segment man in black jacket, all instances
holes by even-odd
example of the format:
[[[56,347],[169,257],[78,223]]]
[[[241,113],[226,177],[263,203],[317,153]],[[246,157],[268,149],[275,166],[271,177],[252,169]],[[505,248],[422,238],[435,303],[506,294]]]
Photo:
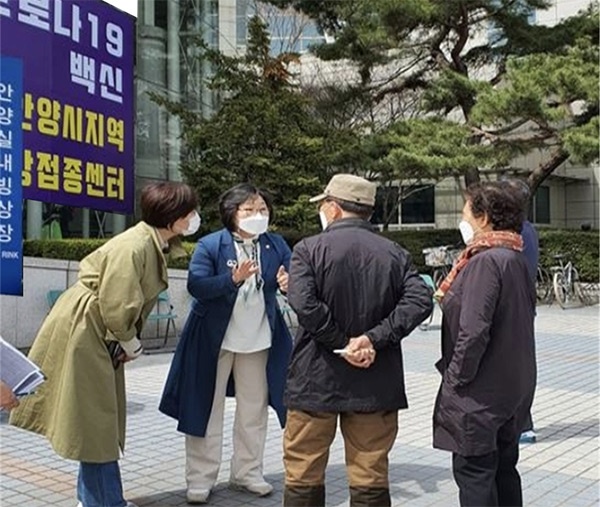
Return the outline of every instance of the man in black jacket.
[[[330,446],[335,436],[338,416],[344,440],[351,501],[351,506],[389,506],[388,455],[396,438],[398,410],[407,407],[400,341],[432,312],[432,294],[413,267],[408,253],[397,244],[375,233],[368,221],[373,211],[376,185],[358,176],[339,174],[331,179],[324,193],[311,200],[319,203],[319,212],[324,232],[305,239],[295,246],[291,261],[288,301],[298,316],[299,325],[286,384],[285,400],[288,412],[284,436],[285,489],[284,507],[325,506],[325,472]]]

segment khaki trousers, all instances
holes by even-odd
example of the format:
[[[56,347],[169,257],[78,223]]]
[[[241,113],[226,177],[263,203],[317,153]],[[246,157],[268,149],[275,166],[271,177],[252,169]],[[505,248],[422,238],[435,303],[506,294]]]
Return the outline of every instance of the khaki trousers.
[[[311,506],[324,505],[325,470],[327,465],[330,447],[335,437],[338,417],[344,441],[346,466],[351,495],[351,505],[389,505],[388,455],[395,441],[398,429],[398,411],[366,413],[330,413],[289,410],[284,433],[284,449],[285,483],[284,506]]]
[[[236,406],[233,433],[233,451],[231,461],[231,481],[243,484],[253,484],[263,481],[263,461],[268,419],[268,390],[266,374],[266,367],[269,349],[253,353],[237,353],[221,350],[218,361],[213,404],[205,437],[186,435],[186,480],[188,489],[193,490],[211,489],[216,482],[222,458],[223,422],[227,383],[232,370],[234,378],[236,393]]]

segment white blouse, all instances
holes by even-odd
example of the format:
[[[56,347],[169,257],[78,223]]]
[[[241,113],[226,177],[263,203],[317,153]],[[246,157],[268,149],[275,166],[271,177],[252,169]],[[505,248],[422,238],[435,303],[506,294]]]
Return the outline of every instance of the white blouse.
[[[236,251],[238,264],[247,259],[254,259],[259,266],[259,272],[247,279],[239,289],[231,317],[222,344],[222,349],[237,353],[249,353],[256,352],[270,348],[272,339],[271,332],[266,312],[265,302],[262,287],[264,283],[262,280],[260,262],[260,245],[257,240],[250,239],[241,241],[237,240],[234,243]]]

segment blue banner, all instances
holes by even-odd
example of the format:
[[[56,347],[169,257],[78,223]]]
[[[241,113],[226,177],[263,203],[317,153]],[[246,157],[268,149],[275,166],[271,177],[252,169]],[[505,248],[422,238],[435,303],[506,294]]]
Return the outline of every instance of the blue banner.
[[[23,296],[22,207],[22,181],[21,176],[23,152],[22,126],[23,68],[21,60],[2,56],[0,60],[0,294]]]

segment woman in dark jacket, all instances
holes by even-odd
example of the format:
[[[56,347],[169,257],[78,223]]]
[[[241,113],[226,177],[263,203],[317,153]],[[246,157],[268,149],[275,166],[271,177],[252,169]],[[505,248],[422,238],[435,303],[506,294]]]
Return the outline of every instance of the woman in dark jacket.
[[[221,462],[225,393],[232,394],[235,381],[236,409],[234,427],[230,486],[261,496],[269,495],[274,488],[263,479],[263,456],[267,429],[268,403],[275,409],[283,427],[285,419],[283,394],[286,372],[292,345],[291,338],[276,300],[277,289],[287,293],[288,270],[291,251],[281,235],[266,232],[273,209],[268,195],[252,185],[240,184],[228,190],[221,196],[219,207],[222,221],[225,228],[200,239],[190,264],[187,289],[193,297],[192,306],[173,360],[160,405],[162,412],[178,420],[178,430],[186,434],[186,475],[188,503],[206,503],[216,481]]]
[[[517,470],[519,435],[532,403],[536,380],[534,336],[535,288],[529,275],[520,232],[524,217],[519,195],[510,184],[503,182],[477,184],[468,189],[460,230],[467,247],[436,294],[444,313],[442,325],[442,358],[436,365],[443,377],[435,405],[433,446],[453,453],[453,473],[458,486],[461,506],[522,506],[521,480]]]

